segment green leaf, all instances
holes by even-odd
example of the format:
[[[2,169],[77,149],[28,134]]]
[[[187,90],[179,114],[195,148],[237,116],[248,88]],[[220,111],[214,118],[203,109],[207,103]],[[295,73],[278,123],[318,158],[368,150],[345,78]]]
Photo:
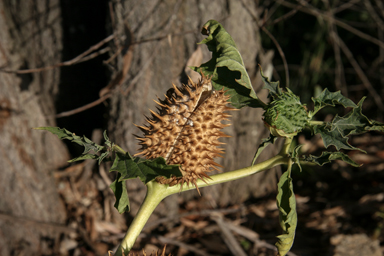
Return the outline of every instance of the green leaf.
[[[164,176],[162,177],[170,178],[173,176],[177,177],[181,177],[182,175],[181,171],[180,170],[179,165],[167,165],[165,159],[161,157],[151,160],[146,160],[140,159],[143,161],[139,163],[139,165],[142,169],[146,169],[147,173],[153,175],[159,176]]]
[[[99,156],[94,154],[82,154],[81,156],[74,158],[68,161],[70,163],[72,163],[78,161],[89,159],[99,159]]]
[[[98,145],[86,137],[84,136],[79,136],[63,128],[64,129],[57,127],[38,127],[33,129],[40,130],[45,130],[50,132],[58,136],[61,141],[65,139],[84,147],[84,150],[81,156],[80,156],[68,161],[69,162],[73,162],[88,159],[99,159],[99,165],[101,161],[98,155],[88,153],[92,151],[96,153],[107,149],[106,147]],[[102,154],[102,158],[104,159],[106,154]]]
[[[294,193],[293,188],[292,180],[290,176],[290,169],[281,176],[278,184],[277,205],[279,210],[279,214],[280,224],[283,230],[283,234],[276,237],[280,240],[275,244],[278,250],[280,256],[286,255],[289,251],[293,244],[297,222],[296,202]]]
[[[362,114],[362,105],[364,101],[365,97],[360,100],[360,101],[353,110],[343,117],[337,116],[334,118],[330,124],[321,125],[317,125],[313,126],[314,132],[320,134],[323,140],[326,148],[330,145],[334,145],[337,150],[343,149],[352,150],[358,150],[362,152],[366,151],[354,147],[349,144],[347,136],[357,134],[361,134],[370,131],[377,131],[384,132],[384,124],[378,122],[373,120],[369,120],[366,116]]]
[[[212,78],[212,85],[217,90],[225,89],[227,95],[230,95],[230,101],[233,106],[237,108],[241,108],[245,106],[258,107],[263,107],[266,105],[259,100],[253,88],[242,59],[234,41],[221,24],[214,20],[209,20],[203,27],[202,34],[209,36],[199,43],[202,44],[206,44],[208,48],[212,53],[212,59],[198,67],[191,67],[194,71],[203,73],[203,74]]]
[[[145,184],[159,176],[163,176],[167,178],[174,176],[178,177],[182,176],[178,165],[167,165],[164,159],[160,157],[153,160],[145,160],[137,157],[133,159],[128,153],[124,154],[117,152],[115,160],[110,170],[111,171],[118,171],[121,175],[119,181],[121,181],[129,179],[138,178]]]
[[[374,120],[370,120],[370,123],[371,125],[367,127],[365,127],[365,130],[370,131],[375,131],[384,132],[384,124]]]
[[[264,85],[263,89],[268,89],[272,94],[277,95],[281,95],[282,93],[282,91],[279,85],[279,81],[275,82],[270,82],[268,77],[264,76],[264,75],[260,66],[260,71],[262,79],[262,82],[263,80],[265,87]]]
[[[33,129],[40,130],[45,130],[50,132],[58,136],[60,138],[58,139],[65,140],[63,139],[73,140],[79,138],[81,138],[73,133],[72,133],[65,129],[62,129],[58,127],[38,127]]]
[[[100,154],[100,156],[98,158],[98,164],[100,165],[103,160],[108,156],[110,152],[106,151],[106,152]]]
[[[355,162],[347,155],[341,152],[322,152],[321,156],[315,156],[311,155],[307,156],[304,156],[303,161],[310,162],[314,163],[320,166],[325,165],[323,164],[329,163],[334,160],[341,160],[355,167],[357,167],[362,166]]]
[[[343,137],[343,136],[340,131],[340,130],[333,128],[332,130],[332,126],[330,129],[327,125],[318,125],[313,127],[315,135],[316,134],[320,134],[322,138],[324,144],[327,149],[330,145],[331,145],[335,146],[338,151],[341,149],[352,150],[358,150],[364,152],[366,152],[358,148],[351,146],[348,142],[348,137]]]
[[[357,106],[354,102],[347,98],[343,96],[340,92],[341,91],[333,92],[329,92],[327,88],[323,90],[323,91],[318,97],[314,98],[312,96],[312,100],[314,103],[314,112],[310,111],[310,115],[312,116],[316,114],[319,110],[327,106],[334,106],[337,104],[343,105],[345,108],[349,107],[356,108]]]
[[[290,155],[293,160],[297,160],[299,158],[300,154],[300,150],[303,145],[302,144],[295,146],[295,147],[290,154]]]
[[[258,157],[262,152],[269,144],[273,144],[277,139],[279,137],[274,136],[271,134],[269,138],[262,139],[262,143],[259,146],[255,154],[254,158],[252,162],[252,165],[254,165]]]
[[[108,136],[107,135],[107,131],[105,130],[103,134],[103,136],[105,140],[105,145],[106,145],[111,148],[113,147],[113,143],[110,141]]]
[[[361,99],[356,108],[343,117],[336,116],[333,120],[331,125],[332,129],[338,129],[343,137],[350,135],[365,133],[365,132],[374,130],[377,131],[384,131],[384,125],[376,121],[369,120],[366,116],[362,114],[362,105],[365,99],[365,97]]]
[[[121,175],[119,172],[115,180],[110,186],[115,196],[116,200],[114,206],[118,211],[121,214],[125,212],[129,212],[130,210],[130,204],[127,190],[125,181],[119,181],[120,177],[121,179]]]
[[[300,150],[303,145],[301,144],[295,147],[291,153],[291,159],[293,159],[294,163],[297,164],[300,170],[300,172],[302,172],[302,168],[300,162]]]

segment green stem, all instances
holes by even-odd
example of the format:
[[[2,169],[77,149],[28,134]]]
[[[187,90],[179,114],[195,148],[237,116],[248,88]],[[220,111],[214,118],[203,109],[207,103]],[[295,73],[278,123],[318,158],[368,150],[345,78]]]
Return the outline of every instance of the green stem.
[[[308,122],[312,125],[322,125],[326,123],[322,121],[321,121],[310,121]]]
[[[122,247],[124,250],[124,255],[128,255],[134,244],[137,238],[141,232],[148,220],[151,215],[160,202],[167,196],[166,189],[167,191],[167,186],[158,183],[154,181],[150,181],[152,182],[147,183],[147,193],[145,199],[133,221],[130,226],[124,238],[116,252],[114,256],[122,256]]]
[[[290,151],[290,149],[293,139],[292,137],[289,137],[285,139],[284,144],[279,154],[280,155],[287,155]]]
[[[118,152],[123,153],[121,154],[126,154],[126,151],[125,151],[120,147],[118,145],[114,144],[112,150]]]
[[[233,171],[218,174],[210,176],[210,179],[205,182],[199,179],[196,184],[199,188],[218,184],[230,181],[235,180],[249,176],[271,168],[275,166],[288,163],[288,158],[280,154],[263,162],[244,168]],[[195,186],[188,187],[184,185],[183,188],[180,184],[167,188],[167,195],[171,195],[177,193],[195,189]]]
[[[184,191],[195,189],[195,185],[190,187],[178,185],[170,187],[167,185],[163,185],[153,181],[147,183],[147,194],[145,199],[129,228],[125,237],[116,252],[114,256],[122,256],[122,247],[126,256],[130,250],[131,250],[137,238],[151,215],[159,203],[166,197],[170,195]],[[199,180],[196,183],[199,188],[213,185],[242,178],[265,170],[281,164],[287,164],[289,159],[285,156],[281,155],[276,156],[259,164],[233,171],[210,176],[211,179],[206,182]]]

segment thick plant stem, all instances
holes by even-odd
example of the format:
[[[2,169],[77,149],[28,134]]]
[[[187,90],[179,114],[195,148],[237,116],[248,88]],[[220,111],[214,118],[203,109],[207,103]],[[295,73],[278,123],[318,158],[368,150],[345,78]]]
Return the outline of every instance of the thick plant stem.
[[[165,192],[167,188],[167,186],[158,183],[154,181],[150,181],[152,182],[147,183],[147,194],[144,201],[129,228],[126,235],[120,245],[115,254],[115,256],[122,256],[122,249],[124,250],[124,254],[128,255],[134,244],[137,238],[153,212],[158,205],[167,195]]]
[[[279,154],[280,155],[287,155],[290,151],[290,149],[293,139],[292,137],[287,137],[289,138],[286,138],[283,146]]]
[[[210,176],[210,179],[205,182],[202,180],[197,180],[196,185],[200,188],[213,185],[235,180],[249,176],[282,164],[288,164],[288,158],[284,155],[280,154],[263,162],[244,168],[233,171],[218,174]],[[166,192],[168,196],[177,193],[194,189],[196,189],[195,186],[188,187],[184,185],[181,189],[181,185],[174,185],[176,186],[169,187]]]

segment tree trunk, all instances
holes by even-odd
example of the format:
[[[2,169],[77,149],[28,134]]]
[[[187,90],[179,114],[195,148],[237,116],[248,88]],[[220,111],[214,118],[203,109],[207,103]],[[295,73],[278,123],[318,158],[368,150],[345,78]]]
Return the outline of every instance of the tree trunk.
[[[197,45],[203,38],[200,33],[201,26],[210,19],[215,19],[221,22],[234,39],[240,52],[255,87],[257,93],[263,86],[257,70],[257,63],[261,64],[265,72],[271,73],[272,68],[271,64],[272,52],[265,53],[261,46],[258,34],[258,27],[247,9],[256,14],[258,9],[254,1],[245,1],[248,6],[243,6],[241,1],[179,1],[175,0],[155,1],[148,0],[139,2],[127,0],[114,4],[115,22],[113,28],[118,37],[126,40],[114,44],[118,46],[126,46],[115,62],[115,77],[124,73],[123,68],[130,64],[130,68],[120,89],[121,93],[115,93],[112,98],[110,111],[109,130],[114,141],[134,155],[139,147],[133,134],[140,134],[140,130],[131,124],[145,124],[145,115],[149,115],[149,109],[155,109],[154,99],[158,96],[162,98],[165,92],[173,84],[187,83],[187,75],[191,74],[187,66],[198,65],[210,59],[211,54],[207,50],[205,45]],[[222,141],[227,143],[225,147],[226,154],[220,163],[225,167],[223,171],[228,171],[248,166],[251,162],[257,146],[268,134],[261,119],[262,111],[258,109],[245,108],[232,114],[231,126],[224,131],[233,137]],[[212,187],[202,189],[202,194],[215,204],[221,206],[243,202],[251,196],[262,196],[274,190],[276,185],[276,171],[269,171],[248,178]],[[157,209],[160,214],[175,214],[177,209],[177,197],[182,196],[185,200],[197,195],[196,190],[167,198],[164,204]],[[129,181],[128,185],[130,196],[140,203],[143,199],[145,187],[138,181]],[[136,38],[132,41],[143,42],[132,46],[132,60],[126,57],[131,52],[126,50],[131,39],[131,34]],[[276,146],[263,154],[262,159],[268,158],[276,153]],[[259,92],[262,99],[266,100],[266,90]],[[138,206],[133,204],[133,214]]]
[[[3,70],[0,74],[0,162],[1,169],[0,188],[1,193],[0,204],[0,255],[26,255],[55,254],[53,250],[57,243],[61,229],[65,219],[65,210],[59,198],[53,176],[53,170],[63,165],[68,158],[68,154],[63,144],[58,138],[47,133],[32,130],[33,127],[46,126],[54,126],[55,122],[53,117],[55,113],[54,98],[58,90],[59,76],[59,69],[38,73],[20,74],[3,71],[8,70],[28,69],[45,66],[61,61],[61,17],[58,0],[42,1],[7,1],[0,1],[0,66]]]

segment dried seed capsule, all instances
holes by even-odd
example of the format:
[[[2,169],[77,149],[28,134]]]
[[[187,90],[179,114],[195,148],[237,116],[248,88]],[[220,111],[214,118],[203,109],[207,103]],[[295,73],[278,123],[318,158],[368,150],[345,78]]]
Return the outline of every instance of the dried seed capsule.
[[[223,143],[217,141],[221,137],[230,137],[219,130],[231,124],[224,124],[221,122],[230,116],[224,112],[235,109],[227,106],[229,96],[225,95],[225,90],[213,91],[210,78],[204,77],[197,83],[190,82],[179,89],[175,86],[167,91],[165,99],[157,102],[159,109],[158,113],[151,111],[152,117],[147,119],[149,126],[138,126],[144,133],[144,137],[139,138],[142,151],[135,155],[142,155],[149,159],[153,159],[159,157],[164,157],[168,164],[179,164],[183,177],[173,177],[169,179],[162,177],[157,178],[157,181],[163,184],[168,184],[172,186],[178,184],[191,183],[196,185],[197,179],[209,178],[207,173],[221,166],[212,160],[216,157],[220,157],[224,149],[217,147]]]

